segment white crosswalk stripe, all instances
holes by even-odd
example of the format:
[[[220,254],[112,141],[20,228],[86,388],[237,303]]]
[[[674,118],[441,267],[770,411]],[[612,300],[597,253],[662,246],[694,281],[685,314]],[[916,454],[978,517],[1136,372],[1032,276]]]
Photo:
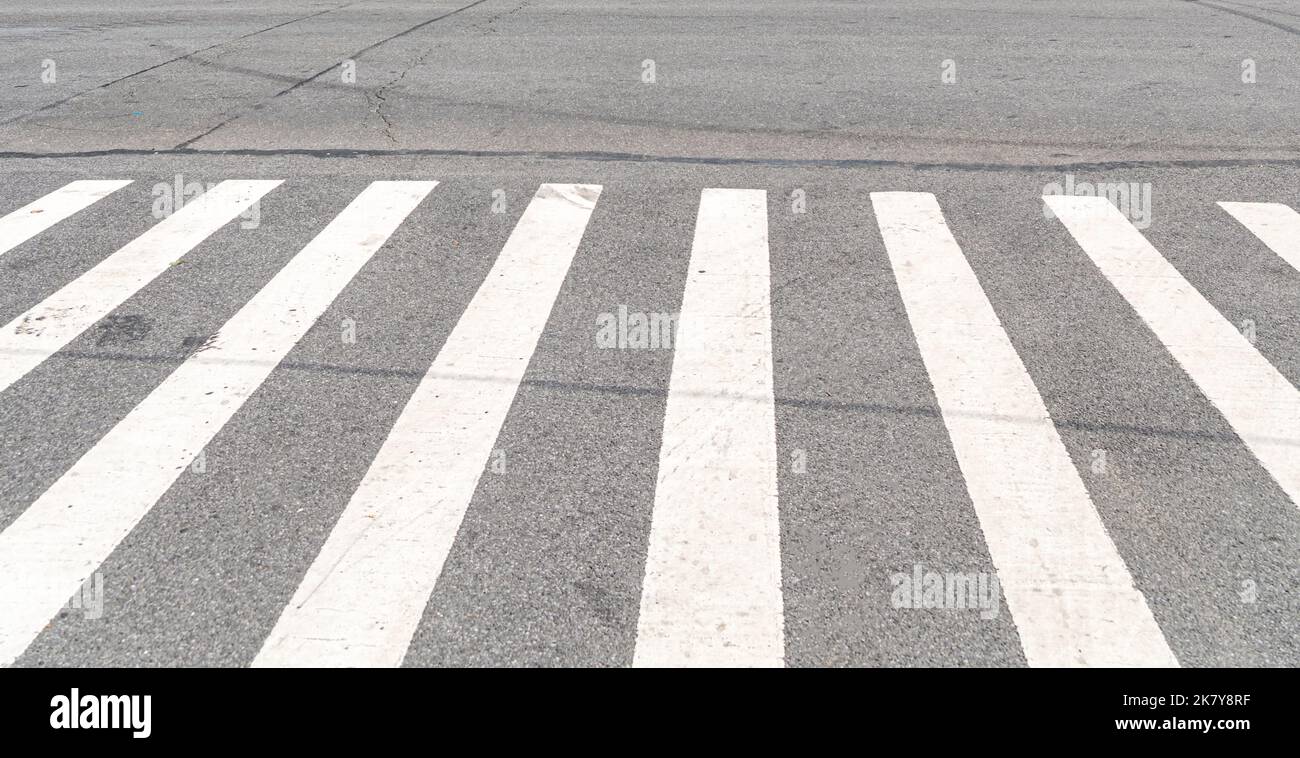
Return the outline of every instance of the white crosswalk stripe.
[[[702,195],[677,336],[666,411],[635,654],[637,666],[781,666],[784,654],[772,359],[766,192],[751,190],[706,189]]]
[[[1300,271],[1300,214],[1285,204],[1274,203],[1220,202],[1220,206],[1254,234],[1291,266],[1295,270]]]
[[[1088,489],[1064,442],[1074,443],[1030,350],[1013,327],[972,246],[962,251],[934,194],[875,191],[869,195],[884,247],[880,278],[902,298],[897,318],[915,337],[915,377],[928,376],[933,395],[930,436],[956,466],[953,492],[992,563],[1025,660],[1032,666],[1163,666],[1194,665],[1167,624],[1139,552],[1113,531],[1105,493]],[[798,620],[783,535],[790,512],[784,469],[778,465],[778,392],[772,283],[782,248],[769,242],[768,194],[763,189],[704,189],[700,194],[670,364],[662,364],[663,432],[634,465],[659,468],[645,483],[644,523],[631,508],[620,526],[634,531],[646,555],[624,600],[632,666],[798,666]],[[295,563],[243,660],[258,666],[401,666],[454,575],[449,557],[473,522],[481,478],[513,413],[531,363],[552,355],[543,338],[572,285],[593,286],[578,273],[598,219],[613,213],[598,184],[541,184],[510,233],[486,274],[461,290],[468,301],[448,336],[393,422],[373,459],[359,460],[345,509]],[[123,545],[199,455],[281,365],[283,360],[393,235],[438,185],[435,181],[376,181],[365,188],[222,326],[215,339],[187,357],[114,426],[107,423],[51,472],[43,494],[31,493],[0,535],[0,667],[18,661],[87,578]],[[1300,392],[1105,197],[1047,196],[1046,206],[1100,273],[1094,287],[1116,289],[1167,352],[1204,395],[1259,462],[1259,479],[1277,481],[1279,511],[1300,503]],[[0,329],[0,405],[10,387],[139,292],[146,297],[162,272],[282,182],[222,181]],[[130,180],[74,181],[0,218],[1,255],[128,185]],[[1300,272],[1300,213],[1281,203],[1220,202],[1222,209]]]
[[[1127,301],[1229,423],[1251,451],[1296,505],[1300,503],[1300,455],[1295,454],[1300,443],[1300,392],[1150,244],[1117,208],[1104,198],[1053,196],[1044,199],[1087,255]]]
[[[130,184],[131,180],[78,180],[70,183],[0,218],[0,256],[63,220],[114,192]]]
[[[947,428],[1026,655],[1031,666],[1171,666],[1177,663],[1103,526],[1037,390],[947,226],[934,196],[922,192],[871,193],[878,224]]]
[[[377,182],[362,193],[223,327],[215,343],[189,358],[0,535],[0,665],[11,663],[82,583],[137,524],[218,431],[229,420],[401,222],[434,187],[435,182]]]
[[[599,185],[547,185],[538,190],[488,275],[402,413],[349,504],[255,660],[254,666],[398,666],[401,662],[463,518],[600,193]]]
[[[0,390],[7,388],[87,329],[168,268],[171,264],[227,223],[280,183],[266,180],[238,181],[224,181],[184,206],[87,272],[0,329]]]

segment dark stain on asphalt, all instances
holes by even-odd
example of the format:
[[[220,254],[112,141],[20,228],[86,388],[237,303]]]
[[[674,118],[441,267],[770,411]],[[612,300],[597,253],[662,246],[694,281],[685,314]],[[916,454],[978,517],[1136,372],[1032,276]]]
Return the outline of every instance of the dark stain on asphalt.
[[[144,339],[152,329],[154,324],[153,320],[144,315],[134,314],[127,315],[111,315],[102,320],[98,325],[98,335],[96,343],[99,346],[138,342]]]
[[[181,352],[187,356],[206,350],[213,346],[218,335],[215,334],[204,336],[196,336],[192,335],[184,338],[181,345]]]

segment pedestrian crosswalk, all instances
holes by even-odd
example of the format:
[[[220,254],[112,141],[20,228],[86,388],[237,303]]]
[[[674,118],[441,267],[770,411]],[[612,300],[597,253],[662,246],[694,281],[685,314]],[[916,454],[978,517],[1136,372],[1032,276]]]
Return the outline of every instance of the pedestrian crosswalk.
[[[784,476],[778,425],[769,194],[760,188],[701,188],[656,449],[628,465],[657,470],[641,553],[627,556],[640,581],[619,622],[631,630],[628,663],[638,666],[780,666],[788,663],[787,593]],[[574,281],[573,262],[599,222],[600,203],[621,188],[585,184],[542,184],[534,193],[484,277],[391,424],[310,563],[285,567],[298,579],[241,660],[252,666],[399,666],[428,622],[452,550],[475,536],[466,524],[527,375],[565,288],[594,285]],[[1133,556],[1114,536],[994,302],[987,278],[972,267],[936,196],[922,191],[870,192],[871,208],[912,336],[1026,664],[1033,666],[1178,666],[1178,640],[1161,627],[1160,597],[1138,579]],[[378,181],[368,184],[221,327],[114,424],[0,530],[0,665],[18,664],[84,582],[120,551],[169,491],[422,204],[447,188],[434,181]],[[1131,308],[1294,506],[1300,501],[1300,391],[1105,198],[1056,195],[1042,199],[1084,257]],[[224,180],[0,328],[0,415],[13,389],[255,203],[287,190],[279,180]],[[0,255],[11,253],[129,185],[129,180],[73,182],[0,216]],[[1224,202],[1220,209],[1295,269],[1300,271],[1300,215],[1283,203]],[[1292,552],[1300,534],[1274,535]]]
[[[916,193],[878,193],[871,196],[888,253],[947,428],[1030,665],[1171,665],[1176,663],[1144,601],[1105,530],[1034,385],[946,225],[934,196]]]
[[[226,181],[173,214],[35,307],[17,317],[0,330],[0,351],[7,358],[0,372],[0,390],[6,388],[109,313],[116,306],[163,272],[174,262],[280,183],[276,181]],[[31,207],[13,212],[6,220],[16,214],[31,214]]]
[[[260,384],[399,223],[434,186],[434,182],[376,182],[332,222],[223,328],[214,344],[190,357],[0,535],[0,570],[17,580],[0,584],[0,641],[0,660],[12,660],[136,524]],[[212,217],[203,215],[194,222],[207,234]],[[215,217],[225,220],[232,206],[225,206]],[[242,193],[234,204],[242,208],[249,196]]]
[[[1295,430],[1300,429],[1300,392],[1226,319],[1187,282],[1104,197],[1057,197],[1045,198],[1085,252],[1169,350],[1181,366],[1217,408],[1294,503],[1300,503],[1300,457],[1294,451]],[[1248,212],[1238,206],[1236,212],[1246,217]],[[1254,228],[1275,228],[1261,223]]]
[[[602,188],[588,185],[542,185],[492,269],[398,419],[361,484],[255,662],[255,666],[336,665],[398,666],[468,506],[513,398]]]

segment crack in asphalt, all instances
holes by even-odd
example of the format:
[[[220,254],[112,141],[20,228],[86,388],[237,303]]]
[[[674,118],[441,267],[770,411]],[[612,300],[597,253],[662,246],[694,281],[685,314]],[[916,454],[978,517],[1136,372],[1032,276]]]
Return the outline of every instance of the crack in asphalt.
[[[144,68],[97,86],[73,94],[25,113],[0,120],[0,125],[12,123],[55,108],[91,93],[102,90],[141,75],[180,61],[189,61],[199,54],[302,21],[339,10],[355,3],[355,1],[292,19],[199,49]]]
[[[1270,19],[1243,11],[1202,0],[1189,0],[1194,4],[1228,13],[1251,20],[1300,36],[1300,28],[1293,27]]]
[[[387,91],[405,79],[408,73],[413,69],[422,65],[433,52],[432,48],[428,48],[402,70],[399,76],[374,90],[373,95],[377,102],[373,111],[384,123],[384,134],[391,143],[396,145],[397,141],[393,133],[394,123],[383,111],[388,102],[386,95]],[[367,92],[368,98],[371,93]]]
[[[1300,18],[1300,14],[1276,9],[1256,6],[1230,0],[1220,0],[1234,6],[1249,8],[1258,11],[1297,18]]]
[[[386,91],[405,77],[409,68],[402,71],[400,76],[386,84],[376,89],[373,93],[367,92],[368,98],[372,93],[376,103],[372,112],[380,118],[384,124],[383,133],[390,143],[396,145],[397,141],[393,133],[393,122],[384,112],[384,107],[387,103]]]
[[[492,28],[492,24],[507,16],[512,15],[523,9],[525,7],[530,4],[528,0],[523,0],[519,5],[508,10],[504,10],[488,18],[482,22],[473,25],[469,27],[470,30],[488,27],[484,33],[495,33],[496,30]]]
[[[317,79],[338,67],[336,63],[294,83],[270,96],[262,99],[243,111],[232,115],[205,131],[177,145],[175,149],[187,148],[202,139],[244,116],[250,111],[260,109],[266,102],[280,98]],[[477,0],[463,6],[429,19],[369,45],[347,56],[347,60],[357,60],[369,52],[383,45],[412,33],[437,22],[463,12],[488,1],[489,0]]]

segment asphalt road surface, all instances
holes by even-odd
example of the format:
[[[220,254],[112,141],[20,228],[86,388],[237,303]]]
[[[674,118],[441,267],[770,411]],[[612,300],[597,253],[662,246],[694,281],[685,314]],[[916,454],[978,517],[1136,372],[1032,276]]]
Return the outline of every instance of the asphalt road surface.
[[[1284,0],[541,2],[53,0],[0,9],[0,581],[0,663],[22,666],[474,665],[1300,666],[1300,5]]]

